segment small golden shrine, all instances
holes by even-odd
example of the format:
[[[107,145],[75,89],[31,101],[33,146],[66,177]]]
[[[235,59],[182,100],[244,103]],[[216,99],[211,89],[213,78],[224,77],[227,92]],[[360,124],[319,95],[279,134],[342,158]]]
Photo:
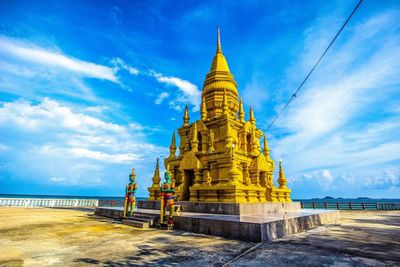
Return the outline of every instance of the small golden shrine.
[[[291,202],[290,196],[291,190],[286,187],[287,181],[283,172],[281,162],[279,166],[278,188],[273,183],[274,162],[271,158],[266,136],[256,125],[255,114],[250,106],[249,118],[246,122],[242,101],[239,97],[236,81],[230,71],[226,60],[222,52],[220,40],[220,33],[218,28],[217,33],[217,49],[210,70],[205,79],[202,91],[201,113],[201,119],[190,124],[188,107],[186,106],[183,118],[183,126],[178,129],[179,141],[179,151],[178,156],[175,132],[173,133],[170,148],[170,154],[164,161],[172,176],[172,180],[175,184],[175,194],[178,201],[205,202],[253,203],[260,202]],[[152,185],[149,189],[149,200],[159,200],[160,186],[159,165],[158,159]],[[263,136],[263,148],[261,151],[260,140]]]

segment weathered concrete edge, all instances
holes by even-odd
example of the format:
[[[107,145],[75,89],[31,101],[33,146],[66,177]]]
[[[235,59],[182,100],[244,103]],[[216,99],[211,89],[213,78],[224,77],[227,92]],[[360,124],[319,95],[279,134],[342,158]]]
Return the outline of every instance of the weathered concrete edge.
[[[183,217],[185,216],[175,217],[175,223],[176,229],[192,232],[218,236],[234,239],[251,241],[254,242],[267,242],[293,234],[295,234],[328,223],[336,223],[340,216],[340,212],[336,211],[327,212],[288,219],[265,223],[254,223],[244,222],[224,221],[201,218]]]
[[[321,212],[321,213],[309,215],[288,219],[281,220],[267,223],[261,224],[261,233],[262,233],[260,242],[265,242],[272,241],[278,238],[282,238],[286,236],[302,232],[306,230],[314,228],[325,224],[329,224],[336,223],[340,218],[340,211],[333,211]]]

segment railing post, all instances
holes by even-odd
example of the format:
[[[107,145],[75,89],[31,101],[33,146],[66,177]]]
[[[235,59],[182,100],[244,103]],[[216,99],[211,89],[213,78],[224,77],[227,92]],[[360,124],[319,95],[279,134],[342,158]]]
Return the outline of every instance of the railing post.
[[[339,202],[336,202],[337,209],[340,210],[340,207]]]
[[[362,202],[362,207],[364,211],[365,209],[365,204],[366,203]]]
[[[349,202],[349,209],[352,210],[352,204],[353,203]]]
[[[324,208],[327,209],[327,202],[324,202]]]

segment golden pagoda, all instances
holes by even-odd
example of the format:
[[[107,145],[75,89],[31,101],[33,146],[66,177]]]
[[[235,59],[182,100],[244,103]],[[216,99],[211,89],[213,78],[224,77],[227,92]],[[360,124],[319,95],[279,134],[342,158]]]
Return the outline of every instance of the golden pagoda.
[[[290,196],[291,190],[286,187],[287,182],[280,162],[280,167],[278,183],[279,187],[275,186],[273,182],[274,162],[271,158],[266,137],[261,130],[257,128],[254,113],[250,106],[249,121],[245,121],[245,114],[242,101],[239,97],[236,81],[231,73],[221,48],[220,33],[218,28],[217,33],[217,49],[209,72],[206,76],[202,90],[201,119],[190,123],[188,106],[186,106],[183,118],[183,125],[178,129],[179,141],[179,152],[177,156],[177,150],[175,132],[173,133],[169,156],[164,160],[165,165],[172,175],[172,180],[175,184],[175,194],[178,201],[205,202],[253,203],[260,202],[291,202]],[[159,181],[158,161],[152,185],[149,189],[150,196],[148,200],[159,200]],[[264,145],[262,152],[260,146],[260,140],[263,136]]]

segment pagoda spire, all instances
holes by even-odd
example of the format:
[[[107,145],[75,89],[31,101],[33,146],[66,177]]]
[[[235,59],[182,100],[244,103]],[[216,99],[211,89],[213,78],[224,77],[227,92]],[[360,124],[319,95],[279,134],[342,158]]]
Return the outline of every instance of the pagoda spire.
[[[201,109],[200,114],[201,112],[201,120],[203,121],[207,119],[207,113],[205,101],[204,96],[202,99]]]
[[[188,126],[189,124],[190,117],[189,116],[188,105],[186,105],[184,113],[183,122],[184,120],[184,126]]]
[[[251,124],[255,125],[256,121],[255,116],[254,118],[254,113],[252,108],[250,105],[250,115],[249,120]]]
[[[245,115],[243,107],[243,103],[242,98],[240,98],[239,109],[238,115],[239,117],[239,121],[243,123],[245,122]]]
[[[283,171],[282,166],[282,160],[280,160],[279,163],[279,176],[278,181],[280,190],[281,189],[287,189],[286,183],[287,185],[287,180]]]
[[[206,76],[203,87],[202,91],[202,95],[206,100],[207,118],[210,119],[218,117],[223,114],[223,109],[222,105],[215,105],[215,103],[220,103],[222,99],[224,94],[224,89],[229,97],[229,101],[228,114],[235,114],[238,112],[239,96],[237,88],[237,84],[232,74],[229,69],[227,61],[222,51],[221,44],[221,35],[219,27],[217,27],[216,53],[215,53],[209,72]]]
[[[222,52],[220,37],[220,29],[218,25],[217,30],[217,51],[215,52],[219,53],[223,53]]]
[[[223,103],[223,114],[228,115],[228,103],[227,98],[226,91],[224,88]]]
[[[159,184],[161,180],[160,178],[159,165],[159,158],[157,158],[156,167],[155,169],[153,179],[152,177],[153,184]]]
[[[175,157],[176,147],[177,149],[176,145],[176,141],[175,132],[173,132],[171,143],[170,148],[169,146],[170,152],[170,153],[169,157],[172,158],[170,157],[174,158]]]

